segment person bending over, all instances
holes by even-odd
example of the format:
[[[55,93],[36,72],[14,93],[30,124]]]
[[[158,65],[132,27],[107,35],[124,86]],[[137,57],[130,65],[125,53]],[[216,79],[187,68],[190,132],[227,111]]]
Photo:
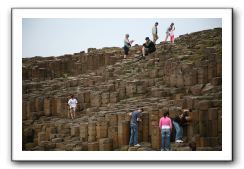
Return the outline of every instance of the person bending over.
[[[191,120],[190,116],[188,116],[188,114],[189,110],[187,110],[185,109],[184,111],[174,118],[173,119],[173,124],[175,128],[176,132],[175,141],[177,143],[183,143],[183,139],[182,141],[183,135],[183,126],[185,126],[187,122]]]
[[[138,122],[141,121],[141,113],[143,112],[143,108],[137,108],[139,109],[128,114],[131,116],[130,125],[130,137],[129,146],[140,146],[140,144],[138,144]]]

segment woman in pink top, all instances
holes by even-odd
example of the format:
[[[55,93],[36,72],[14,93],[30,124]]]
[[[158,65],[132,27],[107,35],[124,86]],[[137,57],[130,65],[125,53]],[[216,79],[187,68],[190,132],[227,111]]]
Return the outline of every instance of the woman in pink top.
[[[171,119],[167,116],[169,116],[169,112],[167,111],[165,111],[163,116],[160,120],[159,123],[159,127],[161,131],[162,138],[161,147],[161,151],[169,151],[170,149],[170,135],[172,128],[172,124]]]
[[[174,29],[171,29],[169,32],[170,40],[171,44],[174,44]]]

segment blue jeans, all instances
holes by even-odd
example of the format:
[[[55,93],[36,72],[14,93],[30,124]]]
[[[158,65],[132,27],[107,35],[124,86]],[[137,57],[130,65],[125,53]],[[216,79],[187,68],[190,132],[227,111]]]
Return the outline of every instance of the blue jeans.
[[[134,145],[138,144],[138,128],[137,124],[131,123],[130,126],[131,129],[129,130],[131,131],[130,134],[130,138],[129,145],[133,146]]]
[[[161,133],[162,135],[161,150],[169,151],[170,149],[170,129],[162,129]]]
[[[176,135],[175,140],[181,140],[183,137],[183,128],[178,124],[180,123],[178,123],[174,121],[173,120],[173,124],[176,130]]]

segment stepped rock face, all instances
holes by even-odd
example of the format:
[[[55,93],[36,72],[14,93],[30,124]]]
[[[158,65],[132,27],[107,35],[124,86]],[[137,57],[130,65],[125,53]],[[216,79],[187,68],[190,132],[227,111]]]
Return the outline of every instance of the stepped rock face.
[[[52,150],[57,151],[61,150],[72,151],[109,151],[113,150],[128,151],[148,151],[160,149],[161,138],[158,126],[159,120],[165,110],[169,110],[171,118],[179,114],[179,109],[192,109],[190,115],[193,119],[184,129],[184,138],[185,142],[195,141],[198,150],[221,150],[222,136],[222,29],[217,28],[184,35],[176,38],[174,47],[169,44],[158,44],[156,52],[147,56],[145,60],[138,61],[135,57],[141,53],[141,46],[137,45],[131,48],[129,59],[123,59],[123,52],[121,48],[89,49],[87,54],[83,52],[56,57],[45,57],[23,58],[23,83],[22,126],[23,150]],[[130,133],[128,112],[135,110],[139,106],[144,107],[142,122],[140,122],[138,139],[142,146],[140,148],[128,147]],[[68,112],[67,101],[70,94],[74,94],[78,101],[77,118],[72,120],[67,117]],[[190,151],[188,144],[172,144],[172,150],[179,151]]]

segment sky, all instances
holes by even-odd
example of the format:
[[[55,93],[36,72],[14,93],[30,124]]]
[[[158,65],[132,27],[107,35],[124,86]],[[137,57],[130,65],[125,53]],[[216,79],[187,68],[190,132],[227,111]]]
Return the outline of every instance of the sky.
[[[222,27],[222,18],[155,18],[138,19],[134,18],[125,18],[111,19],[107,18],[103,19],[67,18],[24,18],[22,21],[22,58],[40,56],[46,57],[51,56],[60,56],[66,54],[71,54],[86,50],[89,48],[118,47],[122,47],[125,34],[128,33],[130,36],[129,40],[135,40],[134,44],[142,44],[147,36],[152,39],[151,30],[155,22],[159,22],[158,31],[159,39],[157,43],[161,42],[165,37],[165,31],[172,21],[175,25],[175,37],[185,34],[218,27]]]

